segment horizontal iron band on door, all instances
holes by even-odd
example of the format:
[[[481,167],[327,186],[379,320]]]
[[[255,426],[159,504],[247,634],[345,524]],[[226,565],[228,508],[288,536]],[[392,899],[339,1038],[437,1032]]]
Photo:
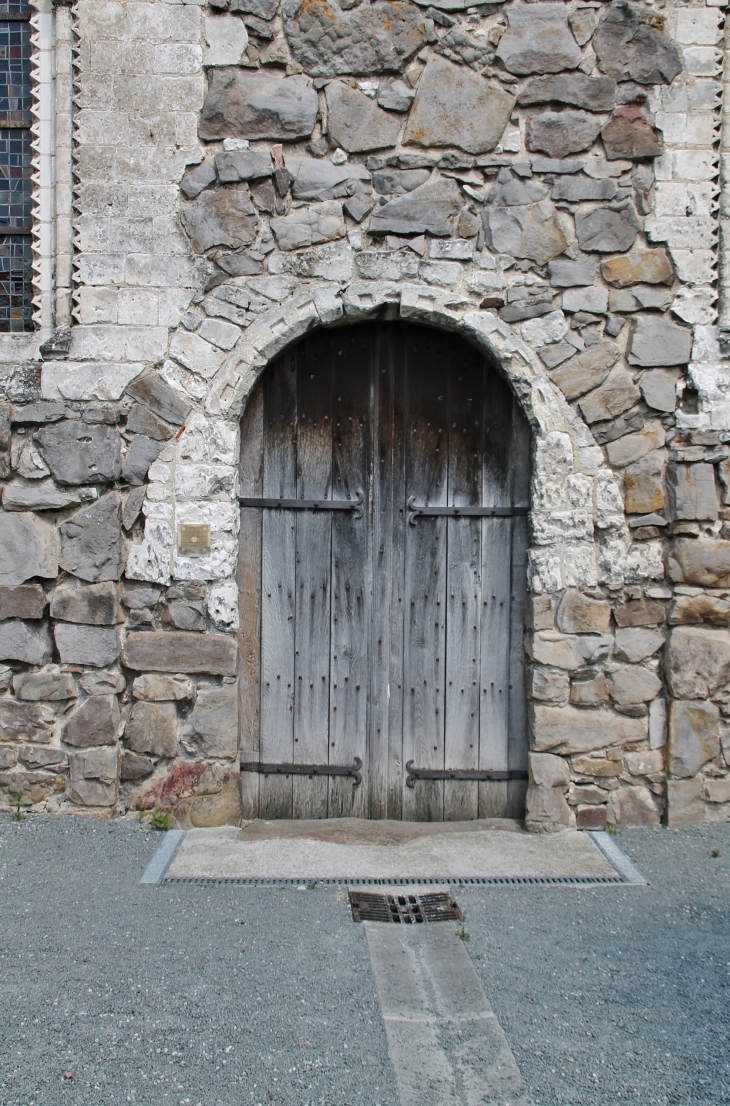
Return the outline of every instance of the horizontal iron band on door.
[[[448,517],[459,518],[463,517],[490,518],[508,518],[527,515],[530,508],[526,505],[503,507],[451,506],[443,506],[417,505],[414,497],[410,497],[408,501],[409,516],[408,521],[413,526],[419,517]]]
[[[361,777],[360,770],[362,766],[361,758],[355,757],[353,766],[322,765],[281,763],[241,762],[240,767],[241,771],[254,772],[266,775],[305,775],[311,778],[315,776],[336,776],[352,778],[354,786],[361,784]]]
[[[243,507],[266,508],[272,508],[281,510],[344,511],[353,512],[356,518],[363,518],[363,492],[358,492],[355,500],[332,500],[324,499],[239,497],[239,505]]]
[[[406,769],[408,773],[406,784],[413,789],[417,780],[429,780],[492,781],[527,780],[529,774],[523,770],[458,770],[424,769],[413,768],[413,760],[407,762]]]

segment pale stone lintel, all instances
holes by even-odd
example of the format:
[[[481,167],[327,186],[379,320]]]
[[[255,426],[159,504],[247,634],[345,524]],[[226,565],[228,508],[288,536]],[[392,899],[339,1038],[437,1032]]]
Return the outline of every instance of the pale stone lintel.
[[[41,386],[43,399],[60,399],[84,401],[89,400],[111,401],[120,399],[126,387],[144,371],[145,364],[137,362],[124,362],[118,363],[102,361],[75,362],[59,360],[44,362],[42,367]]]

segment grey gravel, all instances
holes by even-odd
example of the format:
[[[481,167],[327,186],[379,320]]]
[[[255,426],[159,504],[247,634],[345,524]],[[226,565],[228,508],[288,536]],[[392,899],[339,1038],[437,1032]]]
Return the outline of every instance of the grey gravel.
[[[3,937],[0,946],[3,1016],[0,1022],[0,1106],[59,1106],[63,1103],[167,1106],[267,1106],[271,1102],[293,1106],[384,1106],[393,1103],[394,1080],[362,929],[351,921],[344,889],[173,886],[140,886],[135,882],[159,841],[159,834],[127,819],[110,822],[30,815],[18,825],[5,815],[0,816],[0,895]]]
[[[287,1106],[395,1106],[395,1084],[362,931],[351,919],[343,888],[320,888],[172,885],[142,888],[135,882],[161,837],[127,818],[110,822],[29,815],[20,825],[0,816],[0,888],[3,934],[0,958],[5,1013],[0,1025],[0,1106],[57,1106],[62,1103],[206,1106],[283,1103]],[[616,839],[652,882],[648,887],[466,887],[454,889],[465,914],[468,948],[537,1106],[713,1106],[730,1101],[729,998],[730,825],[680,830],[626,830]]]
[[[618,1106],[626,1102],[644,1106],[713,1106],[730,1101],[730,942],[730,824],[679,830],[637,830],[620,832],[616,840],[650,880],[650,887],[554,888],[467,888],[456,890],[470,938],[468,946],[494,1010],[505,1031],[536,1106]]]

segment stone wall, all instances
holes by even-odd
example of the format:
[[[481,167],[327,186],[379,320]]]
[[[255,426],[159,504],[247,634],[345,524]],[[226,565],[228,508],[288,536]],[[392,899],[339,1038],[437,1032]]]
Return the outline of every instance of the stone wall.
[[[730,813],[730,417],[727,368],[716,323],[722,10],[714,4],[561,2],[466,4],[404,0],[210,0],[210,4],[123,0],[79,0],[73,11],[75,212],[73,326],[0,340],[0,478],[0,789],[6,806],[14,794],[41,809],[107,814],[128,809],[169,808],[180,824],[212,824],[240,818],[237,758],[237,426],[251,389],[271,357],[312,328],[376,317],[412,319],[458,331],[496,360],[527,412],[534,442],[529,582],[531,742],[527,824],[534,829],[728,820]],[[180,526],[209,525],[212,549],[197,556],[179,552]]]

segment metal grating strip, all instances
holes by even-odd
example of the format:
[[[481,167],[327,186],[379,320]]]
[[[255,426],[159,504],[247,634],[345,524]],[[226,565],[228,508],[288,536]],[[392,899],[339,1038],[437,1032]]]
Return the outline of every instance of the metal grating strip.
[[[305,877],[300,879],[251,877],[171,877],[164,880],[166,884],[233,885],[268,886],[303,886],[314,887],[335,885],[380,886],[439,885],[488,885],[511,886],[525,885],[552,886],[622,885],[628,882],[620,876],[596,876],[528,877],[428,877],[403,878],[331,878],[313,879]]]

